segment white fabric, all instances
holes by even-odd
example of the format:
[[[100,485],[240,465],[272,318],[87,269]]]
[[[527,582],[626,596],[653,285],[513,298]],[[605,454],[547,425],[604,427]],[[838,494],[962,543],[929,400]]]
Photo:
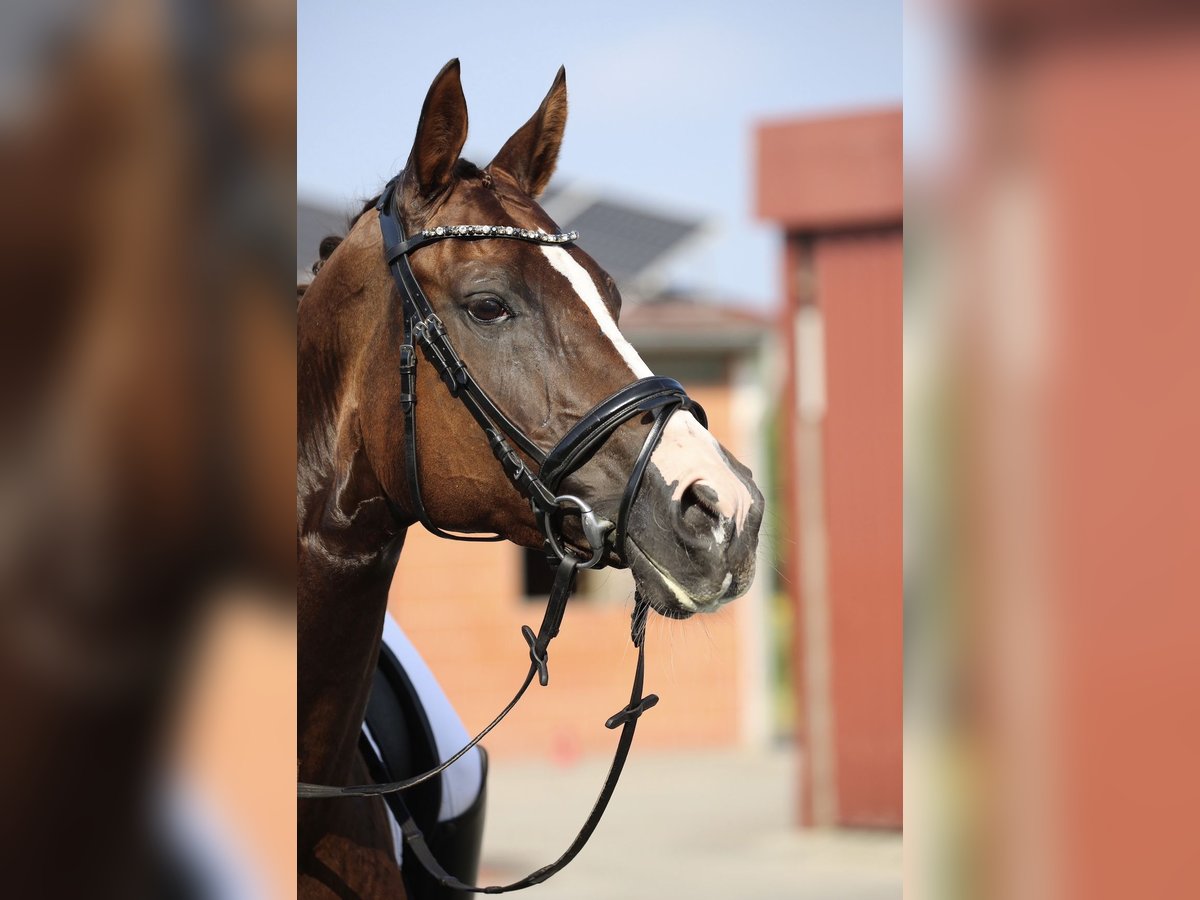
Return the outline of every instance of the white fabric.
[[[387,816],[393,844],[394,856],[397,864],[402,864],[403,856],[403,837],[400,825],[390,807],[387,807]],[[364,721],[363,732],[377,757],[381,757],[381,752],[368,726]]]
[[[159,787],[155,799],[157,816],[168,846],[184,862],[195,881],[190,885],[203,900],[256,900],[269,895],[265,875],[247,853],[244,846],[232,838],[232,828],[225,810],[218,809],[205,786],[199,785],[189,773],[175,772]]]
[[[471,739],[469,734],[425,661],[389,613],[385,619],[383,642],[397,658],[415,689],[434,734],[439,762],[444,762]],[[441,802],[438,820],[445,821],[458,817],[474,803],[482,787],[482,764],[478,749],[473,749],[442,774]],[[388,809],[397,861],[402,860],[402,840],[400,828]],[[378,753],[378,747],[364,724],[364,732]]]

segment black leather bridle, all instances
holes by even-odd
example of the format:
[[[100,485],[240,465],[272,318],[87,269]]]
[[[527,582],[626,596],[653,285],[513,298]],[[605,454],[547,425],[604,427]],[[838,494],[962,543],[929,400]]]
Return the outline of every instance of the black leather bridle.
[[[363,797],[396,794],[436,777],[475,746],[515,707],[537,675],[540,685],[548,685],[548,645],[558,633],[579,569],[606,566],[610,551],[620,568],[627,565],[624,551],[629,514],[651,457],[672,414],[681,409],[692,412],[704,426],[708,424],[703,410],[673,378],[645,377],[622,388],[589,411],[546,453],[502,412],[477,382],[451,344],[445,328],[417,282],[408,255],[422,247],[445,239],[508,239],[558,247],[574,242],[576,233],[554,234],[512,226],[486,225],[435,226],[406,238],[395,199],[399,176],[388,183],[377,204],[386,261],[403,302],[403,343],[400,349],[400,399],[404,421],[406,463],[411,501],[423,526],[438,537],[470,541],[501,541],[502,535],[462,535],[446,532],[434,524],[422,500],[415,430],[416,344],[452,395],[461,401],[484,431],[493,453],[512,484],[530,503],[536,521],[545,536],[547,555],[558,567],[539,632],[523,625],[522,633],[529,646],[530,668],[516,695],[482,731],[441,765],[417,776],[397,782],[349,787],[299,784],[299,798]],[[590,815],[566,851],[554,862],[509,885],[483,887],[468,885],[445,871],[431,853],[412,816],[401,803],[401,828],[406,845],[437,881],[454,890],[482,893],[505,893],[540,883],[565,867],[585,845],[601,819],[627,758],[639,715],[659,702],[656,694],[643,695],[645,627],[649,606],[638,592],[632,614],[631,637],[638,653],[629,703],[605,722],[607,728],[622,729],[610,771]],[[564,480],[589,460],[622,424],[645,414],[653,419],[623,493],[616,524],[599,517],[587,502],[573,495],[557,493]],[[563,516],[578,513],[590,557],[582,558],[562,535]],[[526,464],[526,457],[538,467],[536,473]]]

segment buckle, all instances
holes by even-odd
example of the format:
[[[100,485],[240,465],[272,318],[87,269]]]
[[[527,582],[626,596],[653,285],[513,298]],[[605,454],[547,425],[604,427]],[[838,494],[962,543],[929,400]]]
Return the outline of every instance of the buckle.
[[[415,347],[410,344],[404,344],[400,346],[400,362],[399,366],[402,371],[409,371],[416,367],[416,358]]]

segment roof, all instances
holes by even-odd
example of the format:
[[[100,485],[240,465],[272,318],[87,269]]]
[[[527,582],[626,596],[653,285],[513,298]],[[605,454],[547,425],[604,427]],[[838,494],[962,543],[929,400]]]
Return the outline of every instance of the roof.
[[[775,324],[771,318],[747,308],[703,302],[681,296],[629,306],[622,311],[620,326],[631,342],[643,351],[706,350],[721,352],[736,352],[757,348]]]
[[[595,261],[612,276],[622,290],[644,295],[657,293],[659,277],[665,264],[703,233],[703,221],[696,217],[647,207],[641,204],[598,195],[581,189],[556,187],[550,190],[541,200],[544,209],[565,230],[579,231],[581,245]]]

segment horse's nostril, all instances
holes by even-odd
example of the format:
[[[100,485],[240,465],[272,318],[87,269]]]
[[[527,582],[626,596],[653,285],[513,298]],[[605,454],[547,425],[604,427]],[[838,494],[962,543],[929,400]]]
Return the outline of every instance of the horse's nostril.
[[[719,499],[717,492],[711,487],[700,481],[695,481],[684,490],[680,500],[681,514],[685,519],[692,509],[698,510],[714,522],[720,522],[721,518],[718,505]]]

